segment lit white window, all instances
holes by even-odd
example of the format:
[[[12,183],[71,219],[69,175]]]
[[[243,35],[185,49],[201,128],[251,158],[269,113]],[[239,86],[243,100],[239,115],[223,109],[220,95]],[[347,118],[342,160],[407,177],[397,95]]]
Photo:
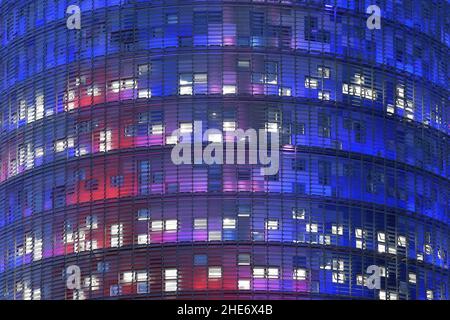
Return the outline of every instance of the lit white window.
[[[277,220],[267,220],[266,223],[266,230],[278,230],[279,226],[279,221]]]
[[[335,235],[343,235],[343,229],[344,229],[342,225],[337,225],[333,224],[332,227],[332,234]]]
[[[431,245],[429,244],[425,244],[424,246],[424,250],[425,254],[430,255],[433,253],[433,250]]]
[[[194,74],[194,83],[197,84],[206,84],[208,80],[207,74],[205,73],[198,73]]]
[[[224,218],[223,221],[223,229],[235,229],[236,227],[236,219],[226,218]]]
[[[278,123],[266,123],[266,131],[272,133],[277,133],[279,131],[279,127]]]
[[[147,234],[139,234],[137,237],[138,245],[145,245],[149,243],[149,238]]]
[[[192,95],[193,93],[193,87],[191,86],[180,86],[179,94],[182,95]]]
[[[265,268],[261,267],[254,267],[253,270],[253,277],[256,278],[264,278],[265,276]]]
[[[238,289],[241,290],[250,290],[250,280],[238,280]]]
[[[415,273],[409,273],[408,275],[408,279],[409,283],[414,284],[416,284],[417,280],[417,277]]]
[[[124,272],[122,275],[122,283],[129,283],[133,282],[134,278],[134,273],[131,271],[127,271],[129,272]]]
[[[208,136],[208,142],[217,143],[221,143],[222,141],[222,134],[216,133],[209,133]]]
[[[281,87],[279,90],[279,95],[281,96],[285,96],[289,97],[292,96],[292,89],[288,87]]]
[[[59,140],[55,142],[55,152],[61,152],[65,150],[67,146],[67,142],[64,138],[64,140]]]
[[[302,208],[292,208],[292,213],[293,219],[304,220],[305,218],[306,213],[306,209]]]
[[[101,132],[100,132],[99,151],[102,152],[107,152],[111,150],[112,148],[112,131],[110,130],[106,130]]]
[[[209,231],[208,234],[208,241],[221,241],[222,239],[222,232],[220,231]]]
[[[345,274],[342,272],[333,272],[332,275],[332,281],[333,283],[344,284],[345,282]]]
[[[424,259],[423,254],[424,253],[417,253],[416,256],[417,261],[423,262]]]
[[[168,136],[166,139],[166,144],[169,145],[174,145],[178,143],[178,137],[176,136]]]
[[[208,270],[208,278],[211,279],[218,279],[222,277],[222,268],[220,267],[209,267]]]
[[[318,95],[318,99],[326,101],[329,101],[330,99],[330,91],[323,90],[319,90]]]
[[[310,77],[306,77],[305,80],[305,88],[313,89],[317,89],[318,87],[318,80]]]
[[[318,231],[318,224],[313,223],[310,223],[306,224],[306,232],[313,233],[317,233]]]
[[[151,90],[149,89],[139,89],[138,94],[138,98],[145,99],[151,98],[152,97],[151,92]]]
[[[223,95],[232,94],[236,94],[236,86],[234,85],[224,85],[223,88]]]
[[[406,247],[407,243],[406,237],[404,236],[398,236],[398,238],[397,245],[401,247]]]
[[[151,131],[152,131],[151,134],[154,135],[162,135],[164,133],[164,129],[163,125],[159,124],[154,124],[153,126],[152,124]]]
[[[330,77],[330,68],[326,67],[320,66],[318,68],[318,73],[319,77],[321,77],[325,79],[329,79]]]
[[[357,275],[356,280],[357,285],[361,286],[365,286],[367,282],[367,276],[359,275]]]
[[[207,219],[203,219],[204,218],[200,219],[194,219],[194,229],[197,230],[206,230],[207,228]]]
[[[382,243],[386,242],[386,237],[385,233],[381,232],[378,232],[377,235],[378,242],[384,242]]]
[[[92,229],[94,230],[98,228],[98,219],[96,215],[89,215],[91,216],[86,216],[85,223],[86,221],[86,226],[88,229]]]
[[[178,280],[177,282],[178,277],[178,273],[177,269],[166,269],[165,272],[165,292],[173,292],[178,290]]]
[[[151,231],[162,231],[163,229],[163,227],[164,221],[160,220],[155,220],[151,222]]]
[[[86,95],[88,96],[92,96],[96,97],[100,95],[100,89],[98,87],[94,86],[91,87],[86,90]]]
[[[115,224],[111,226],[111,247],[121,247],[123,244],[123,224]]]
[[[248,60],[238,60],[238,67],[241,68],[249,68],[250,66],[250,61]]]
[[[140,282],[147,281],[148,281],[148,275],[147,271],[140,271],[136,272],[136,281]]]
[[[434,294],[432,290],[427,290],[426,292],[427,300],[433,300],[434,298]]]
[[[272,279],[278,279],[279,277],[279,268],[268,268],[267,271],[267,278]]]
[[[165,231],[176,231],[178,226],[178,224],[177,220],[173,219],[169,220],[166,220],[165,223]]]
[[[143,75],[149,73],[151,69],[151,64],[143,64],[138,66],[138,73],[139,75]]]
[[[180,132],[183,133],[192,133],[193,131],[193,124],[189,122],[190,123],[180,123]]]
[[[226,132],[232,132],[236,131],[236,122],[232,121],[224,121],[223,124],[223,131]]]
[[[306,280],[307,278],[307,270],[302,268],[296,268],[298,269],[294,269],[294,273],[293,276],[294,280]]]

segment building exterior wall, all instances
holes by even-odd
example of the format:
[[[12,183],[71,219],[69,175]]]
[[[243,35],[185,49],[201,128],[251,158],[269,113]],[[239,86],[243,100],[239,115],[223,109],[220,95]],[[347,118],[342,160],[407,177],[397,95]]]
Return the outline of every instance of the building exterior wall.
[[[0,1],[0,299],[197,298],[342,299],[449,299],[448,255],[450,242],[449,163],[449,112],[448,67],[450,38],[448,1],[242,0],[238,1],[136,0],[78,0],[82,13],[82,30],[67,30],[66,1]],[[189,131],[193,121],[202,121],[204,129],[266,128],[280,132],[280,172],[275,176],[261,176],[260,165],[175,165],[171,160],[171,132],[181,127]],[[382,9],[382,30],[368,30],[366,8],[376,2]],[[65,269],[73,264],[81,267],[82,289],[67,290]],[[384,266],[380,290],[364,287],[368,266]]]

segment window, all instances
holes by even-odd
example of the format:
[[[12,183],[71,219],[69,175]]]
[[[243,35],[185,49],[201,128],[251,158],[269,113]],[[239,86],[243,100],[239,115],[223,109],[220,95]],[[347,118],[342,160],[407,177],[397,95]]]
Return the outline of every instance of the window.
[[[267,220],[266,223],[266,230],[278,230],[279,226],[279,221],[277,220]]]
[[[251,257],[250,254],[239,254],[238,257],[238,265],[241,266],[249,266],[251,261],[250,262]]]
[[[335,235],[343,235],[343,229],[344,229],[342,225],[334,225],[333,223],[332,228],[332,234]]]
[[[133,282],[134,278],[134,273],[130,271],[128,272],[124,272],[122,275],[122,283],[129,283]]]
[[[165,269],[164,275],[165,281],[165,292],[173,292],[178,290],[178,280],[177,282],[178,277],[178,273],[177,269]]]
[[[218,279],[222,277],[222,268],[220,267],[209,267],[208,270],[208,278],[211,279]]]
[[[145,75],[146,74],[150,72],[151,70],[151,64],[140,64],[142,65],[138,65],[138,72],[139,76]]]
[[[209,231],[208,236],[208,240],[211,241],[221,241],[222,239],[222,235],[221,231]]]
[[[224,218],[223,221],[223,229],[235,229],[236,227],[236,219],[226,218]]]
[[[241,68],[249,68],[250,66],[250,61],[248,60],[238,60],[238,67]]]
[[[427,290],[426,292],[427,300],[433,300],[434,298],[434,294],[432,290]]]
[[[234,121],[224,121],[223,124],[223,131],[226,132],[232,132],[236,131],[236,122]]]
[[[293,219],[300,220],[304,220],[305,218],[306,213],[306,209],[304,208],[292,208],[292,213]]]
[[[197,230],[206,230],[207,228],[207,219],[194,219],[194,229]]]
[[[223,88],[223,95],[234,94],[236,94],[236,86],[234,85],[224,85]]]
[[[412,284],[416,284],[417,278],[415,273],[409,273],[408,276],[408,282]]]
[[[305,88],[313,89],[317,89],[318,87],[318,80],[310,77],[305,77]]]
[[[145,209],[139,209],[137,214],[139,222],[140,221],[145,221],[150,219],[150,213],[149,209],[143,208]]]
[[[124,183],[124,177],[122,176],[111,176],[110,181],[111,179],[110,183],[111,187],[115,188],[122,187]]]
[[[294,272],[293,276],[294,280],[306,280],[307,276],[307,270],[302,268],[298,268],[294,270]]]
[[[198,254],[194,255],[194,265],[197,266],[203,266],[207,265],[208,261],[208,259],[207,255],[203,254]]]
[[[319,90],[318,95],[318,99],[326,101],[329,101],[330,99],[330,91],[323,90]]]
[[[238,289],[241,290],[250,290],[250,280],[238,280]]]
[[[149,238],[147,234],[139,234],[137,237],[138,245],[145,245],[149,243]]]
[[[279,94],[280,96],[284,96],[291,97],[292,95],[292,88],[288,87],[281,87],[279,90]]]
[[[330,68],[322,66],[319,66],[318,69],[318,76],[325,79],[329,79],[330,77]]]
[[[306,232],[311,233],[317,233],[318,231],[318,224],[313,223],[310,223],[306,224]]]
[[[378,232],[377,234],[378,248],[378,252],[381,253],[385,253],[386,251],[386,234],[383,232]]]
[[[173,219],[171,220],[166,220],[165,223],[165,230],[168,231],[176,231],[177,229],[177,220]]]
[[[406,237],[404,236],[398,236],[397,246],[398,245],[400,247],[406,247],[407,243]]]
[[[166,17],[166,23],[169,24],[177,24],[178,22],[178,15],[174,13],[172,14],[167,14]]]
[[[111,247],[121,247],[123,244],[123,224],[115,224],[111,226]]]
[[[256,278],[279,279],[279,268],[273,267],[266,268],[262,267],[254,267],[253,270],[253,277]]]

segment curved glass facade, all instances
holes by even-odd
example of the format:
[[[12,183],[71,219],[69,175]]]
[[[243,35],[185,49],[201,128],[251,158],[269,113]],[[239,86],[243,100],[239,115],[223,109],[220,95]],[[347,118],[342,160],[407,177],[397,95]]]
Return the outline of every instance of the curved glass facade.
[[[319,299],[334,298],[397,299],[449,299],[450,202],[449,93],[448,89],[450,30],[448,1],[246,0],[78,0],[82,15],[81,31],[66,28],[66,0],[0,0],[0,299],[193,298]],[[180,128],[189,134],[195,121],[202,121],[204,130],[213,128],[228,132],[240,128],[263,129],[280,133],[280,170],[277,175],[261,176],[260,165],[173,165],[171,131]],[[382,29],[368,30],[366,7],[377,3],[382,11]],[[65,269],[73,265],[81,267],[81,290],[67,290]],[[368,266],[382,266],[381,289],[366,288]]]

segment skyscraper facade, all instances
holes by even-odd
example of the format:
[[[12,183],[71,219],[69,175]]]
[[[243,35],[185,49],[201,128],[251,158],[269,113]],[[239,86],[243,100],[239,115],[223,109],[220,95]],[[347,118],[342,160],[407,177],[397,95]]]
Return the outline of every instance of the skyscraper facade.
[[[449,89],[450,3],[445,0],[191,0],[0,0],[0,299],[162,299],[167,298],[202,299],[449,299],[450,200]],[[191,135],[198,120],[205,129],[217,129],[226,134],[239,129],[262,129],[279,135],[279,173],[262,176],[260,164],[175,164],[170,154],[179,141],[171,135],[175,129]],[[377,4],[381,10],[381,28],[369,26],[367,8]],[[81,282],[75,288],[68,286],[68,267],[78,268]],[[75,19],[80,8],[80,29],[66,21]],[[379,274],[380,285],[373,287],[372,269]],[[205,141],[222,141],[216,136]]]

